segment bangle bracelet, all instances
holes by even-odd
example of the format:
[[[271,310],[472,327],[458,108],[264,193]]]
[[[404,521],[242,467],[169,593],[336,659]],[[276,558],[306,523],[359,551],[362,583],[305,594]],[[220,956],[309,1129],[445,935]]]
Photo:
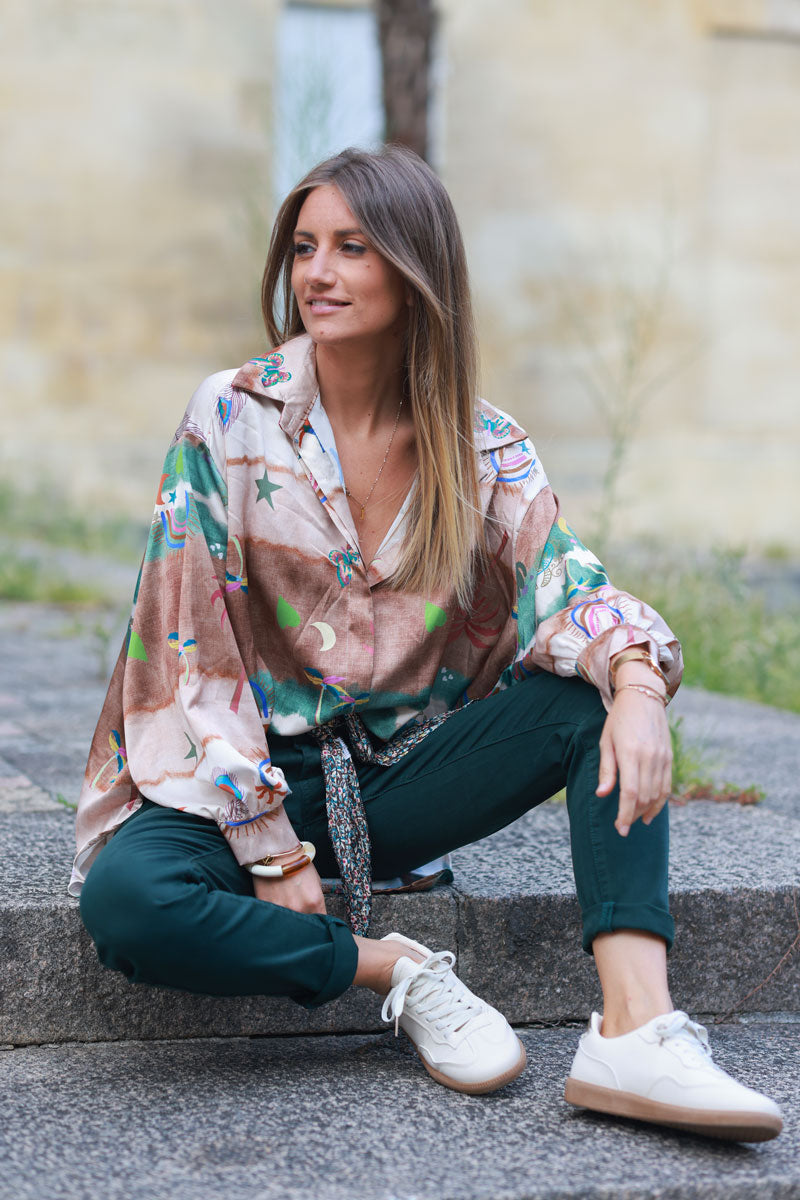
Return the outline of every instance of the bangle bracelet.
[[[667,702],[667,698],[654,688],[644,684],[626,683],[617,688],[615,695],[624,690],[634,690],[642,694],[658,701],[666,708]]]
[[[282,877],[287,877],[296,873],[304,869],[311,863],[311,857],[304,854],[302,857],[287,864],[282,869]]]
[[[246,865],[246,869],[255,876],[267,878],[280,878],[289,876],[303,869],[313,861],[316,852],[315,847],[311,842],[301,842],[300,846],[302,853],[299,857],[287,863],[281,864],[268,863],[264,860]],[[275,856],[267,856],[269,860]]]
[[[640,661],[650,670],[666,685],[666,677],[649,652],[641,647],[633,647],[618,654],[613,658],[610,668],[612,686],[618,670],[625,662]]]

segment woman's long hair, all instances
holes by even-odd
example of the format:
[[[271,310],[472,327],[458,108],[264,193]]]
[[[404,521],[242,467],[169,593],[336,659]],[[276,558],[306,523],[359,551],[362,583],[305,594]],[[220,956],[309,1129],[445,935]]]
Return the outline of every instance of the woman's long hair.
[[[412,292],[407,337],[406,387],[415,429],[419,477],[408,519],[404,550],[390,586],[429,594],[455,586],[459,602],[468,607],[476,568],[484,553],[483,522],[480,514],[477,462],[474,439],[474,414],[477,392],[477,351],[465,252],[455,213],[445,187],[423,160],[405,147],[386,145],[377,154],[348,149],[316,166],[289,194],[277,214],[262,283],[262,307],[268,335],[275,346],[304,330],[291,285],[292,246],[299,211],[309,192],[319,185],[335,184],[375,249],[400,272]]]

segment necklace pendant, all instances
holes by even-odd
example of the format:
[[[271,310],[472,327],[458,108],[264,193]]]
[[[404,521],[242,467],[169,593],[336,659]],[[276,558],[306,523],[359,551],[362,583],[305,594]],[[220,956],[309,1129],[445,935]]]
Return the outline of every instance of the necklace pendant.
[[[365,516],[365,507],[361,506],[360,516],[360,520],[363,521]]]

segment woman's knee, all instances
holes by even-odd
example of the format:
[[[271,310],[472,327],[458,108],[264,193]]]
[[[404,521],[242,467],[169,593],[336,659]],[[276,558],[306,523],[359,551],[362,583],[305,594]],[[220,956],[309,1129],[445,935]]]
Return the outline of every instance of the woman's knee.
[[[601,735],[608,715],[599,692],[591,685],[582,685],[576,700],[570,731],[565,746],[565,765],[567,769],[567,785],[571,816],[575,816],[585,805],[615,808],[617,801],[616,789],[608,796],[598,801],[596,794],[599,778]]]
[[[592,685],[576,680],[571,695],[571,703],[570,724],[572,728],[570,740],[574,747],[592,751],[597,750],[604,725],[608,715],[599,691]]]
[[[103,850],[89,871],[80,896],[80,911],[82,920],[93,941],[102,962],[131,976],[137,973],[136,966],[148,957],[148,948],[158,941],[162,946],[170,939],[173,907],[167,903],[164,880],[153,880],[133,862],[126,861],[123,856],[108,854]]]

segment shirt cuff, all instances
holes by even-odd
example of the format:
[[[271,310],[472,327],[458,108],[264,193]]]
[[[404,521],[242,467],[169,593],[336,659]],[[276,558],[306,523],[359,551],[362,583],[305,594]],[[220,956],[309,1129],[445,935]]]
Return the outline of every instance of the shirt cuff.
[[[284,806],[282,804],[254,817],[250,822],[230,826],[220,819],[218,823],[233,853],[240,865],[245,866],[269,855],[281,853],[294,849],[300,840],[287,815]]]

